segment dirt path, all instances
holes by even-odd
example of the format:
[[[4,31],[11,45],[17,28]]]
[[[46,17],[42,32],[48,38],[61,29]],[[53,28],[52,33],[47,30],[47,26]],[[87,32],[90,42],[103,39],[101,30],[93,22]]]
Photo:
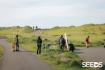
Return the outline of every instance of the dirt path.
[[[95,48],[91,47],[89,48],[76,48],[78,49],[74,51],[82,58],[80,59],[82,59],[88,62],[103,62],[104,65],[105,63],[105,48],[100,47],[102,48],[97,48],[93,47]]]
[[[52,67],[40,60],[39,60],[35,54],[36,53],[34,53],[30,51],[21,50],[20,52],[13,52],[11,51],[11,47],[5,39],[0,39],[0,44],[2,44],[4,48],[4,54],[3,59],[0,65],[0,70],[53,70]],[[89,62],[103,62],[104,65],[105,63],[105,48],[78,48],[75,50],[75,54],[76,52],[81,58],[82,59]]]
[[[28,51],[22,50],[19,52],[13,52],[11,51],[11,47],[9,43],[8,45],[8,42],[4,39],[0,39],[0,44],[2,44],[4,48],[4,54],[3,59],[1,63],[0,70],[53,70],[52,67],[51,67],[47,64],[40,60],[39,60],[35,54],[35,53]]]

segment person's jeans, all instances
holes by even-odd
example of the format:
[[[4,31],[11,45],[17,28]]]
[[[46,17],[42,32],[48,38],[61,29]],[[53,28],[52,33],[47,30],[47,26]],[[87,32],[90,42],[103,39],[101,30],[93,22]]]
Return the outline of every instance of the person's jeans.
[[[16,44],[16,51],[19,51],[19,46],[20,45]]]
[[[37,54],[41,54],[41,45],[37,45]]]
[[[63,53],[64,50],[64,45],[60,45],[60,48]]]

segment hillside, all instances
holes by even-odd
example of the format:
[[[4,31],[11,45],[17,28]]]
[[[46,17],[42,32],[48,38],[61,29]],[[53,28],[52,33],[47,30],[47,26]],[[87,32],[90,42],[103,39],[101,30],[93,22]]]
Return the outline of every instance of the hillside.
[[[32,42],[35,38],[34,34],[35,32],[35,35],[41,35],[43,38],[43,40],[47,39],[49,43],[56,44],[57,44],[57,41],[60,35],[64,35],[62,34],[66,33],[68,38],[69,42],[73,42],[75,45],[80,46],[84,46],[84,39],[87,38],[85,37],[89,35],[91,37],[91,41],[94,47],[95,46],[101,46],[105,41],[105,24],[86,24],[81,26],[77,26],[61,27],[56,27],[49,29],[45,29],[37,30],[34,32],[33,31],[32,27],[28,26],[22,27],[17,26],[15,27],[6,27],[8,28],[4,27],[1,27],[0,30],[0,36],[6,36],[11,39],[13,39],[16,34],[19,34],[21,39],[22,39],[22,42],[27,42],[25,43],[30,42]],[[29,41],[24,41],[27,40]]]
[[[85,47],[84,41],[87,36],[89,35],[91,38],[91,47],[103,47],[103,43],[105,43],[105,24],[85,24],[87,25],[77,26],[61,27],[56,27],[49,29],[43,29],[33,30],[32,27],[28,26],[22,27],[17,26],[13,27],[1,27],[0,30],[0,36],[5,36],[7,37],[9,42],[12,43],[15,39],[15,35],[18,34],[19,36],[20,47],[21,47],[28,50],[34,52],[35,54],[36,48],[35,44],[36,38],[38,35],[42,35],[41,36],[43,40],[43,44],[45,44],[45,46],[49,44],[53,45],[53,46],[58,48],[56,49],[45,49],[43,48],[42,52],[43,54],[39,56],[41,59],[47,62],[56,68],[56,70],[78,70],[76,69],[81,70],[95,70],[90,68],[88,69],[89,68],[84,69],[86,68],[81,68],[81,61],[80,57],[77,54],[70,52],[65,51],[62,55],[59,49],[58,42],[58,38],[65,33],[67,34],[68,39],[69,43],[72,42],[75,46],[76,47]],[[61,58],[62,58],[63,56],[64,60],[60,59]],[[65,60],[66,58],[66,62]]]
[[[102,45],[105,41],[105,24],[88,24],[80,26],[76,26],[62,27],[56,27],[49,30],[47,30],[43,31],[42,35],[46,35],[44,36],[47,37],[51,40],[57,40],[55,39],[59,38],[59,36],[64,34],[65,32],[67,34],[69,41],[81,46],[81,45],[85,45],[83,43],[85,39],[88,35],[91,37],[91,42],[96,45],[98,46]]]

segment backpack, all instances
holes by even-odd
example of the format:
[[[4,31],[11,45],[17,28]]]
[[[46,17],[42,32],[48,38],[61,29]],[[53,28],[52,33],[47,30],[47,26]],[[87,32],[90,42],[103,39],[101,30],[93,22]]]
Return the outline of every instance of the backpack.
[[[65,45],[65,43],[66,43],[64,38],[60,38],[60,44]]]

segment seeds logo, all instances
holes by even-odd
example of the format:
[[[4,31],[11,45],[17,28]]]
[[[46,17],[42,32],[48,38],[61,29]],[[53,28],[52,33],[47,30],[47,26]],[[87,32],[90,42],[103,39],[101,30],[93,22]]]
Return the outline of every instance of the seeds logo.
[[[84,68],[88,67],[95,68],[99,68],[103,67],[103,62],[82,62],[82,67]]]

